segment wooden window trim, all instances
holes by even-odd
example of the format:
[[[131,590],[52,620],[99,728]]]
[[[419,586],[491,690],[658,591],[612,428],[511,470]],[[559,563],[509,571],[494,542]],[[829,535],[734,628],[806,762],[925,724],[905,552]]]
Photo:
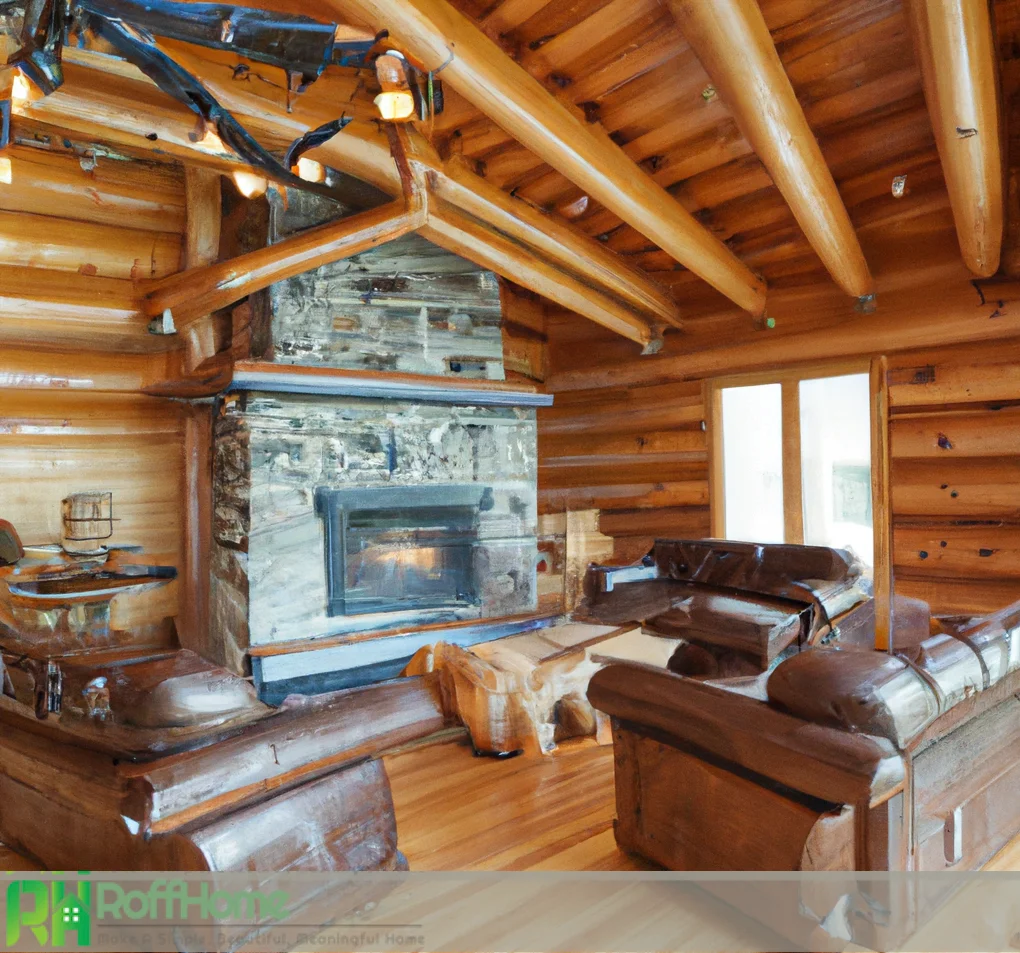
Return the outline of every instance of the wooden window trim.
[[[724,388],[765,384],[781,384],[782,391],[784,533],[787,543],[803,543],[803,519],[799,387],[800,381],[819,378],[871,373],[871,363],[866,358],[777,369],[773,371],[731,375],[704,381],[708,457],[710,524],[713,538],[726,538],[725,507],[725,472],[722,428],[721,393]],[[873,413],[872,470],[876,470],[875,422]],[[873,511],[878,509],[879,496],[873,481]],[[875,379],[872,375],[872,406],[875,406]]]

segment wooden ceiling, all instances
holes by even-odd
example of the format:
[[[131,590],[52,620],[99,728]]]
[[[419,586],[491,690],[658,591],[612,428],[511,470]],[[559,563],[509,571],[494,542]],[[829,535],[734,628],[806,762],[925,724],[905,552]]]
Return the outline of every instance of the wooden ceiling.
[[[541,86],[550,103],[569,107],[599,143],[611,138],[629,161],[613,166],[606,195],[647,173],[743,268],[767,283],[766,303],[785,289],[832,285],[840,263],[819,258],[819,235],[807,238],[787,181],[781,193],[762,160],[769,148],[750,131],[748,114],[736,118],[715,66],[713,83],[703,39],[696,54],[677,22],[695,36],[678,0],[448,0],[479,29]],[[390,30],[394,43],[434,70],[439,55],[446,105],[443,112],[417,126],[425,147],[412,150],[438,197],[458,209],[457,218],[438,211],[429,235],[494,264],[516,253],[504,240],[526,244],[529,263],[521,273],[541,285],[546,259],[555,261],[558,313],[571,314],[584,286],[583,258],[598,262],[585,315],[630,338],[633,353],[648,343],[647,326],[696,341],[724,333],[735,320],[747,332],[762,322],[761,308],[739,300],[747,313],[735,319],[727,298],[678,260],[674,216],[652,241],[649,220],[669,202],[666,194],[626,222],[587,191],[539,157],[538,137],[503,130],[498,108],[482,108],[459,64],[444,74],[447,46],[401,22],[403,7],[445,23],[447,0],[324,0],[266,0],[261,6]],[[782,66],[769,91],[788,81],[821,151],[823,175],[838,187],[837,212],[849,216],[848,238],[838,236],[850,259],[856,240],[864,253],[863,276],[851,294],[865,294],[866,282],[900,268],[960,254],[954,235],[954,217],[925,90],[908,13],[901,0],[759,0],[760,11]],[[236,57],[165,43],[265,144],[275,149],[340,109],[355,113],[357,122],[318,155],[396,195],[400,186],[370,102],[376,88],[374,71],[332,67],[304,93],[292,97],[270,82],[260,87],[229,82]],[[144,121],[125,113],[72,55],[66,89],[22,110],[15,125],[24,132],[37,124],[91,131],[125,147],[142,140]],[[1012,148],[1020,61],[1020,0],[995,0],[999,62],[989,57],[987,77],[1001,88],[1004,163],[1010,176],[1020,150]],[[232,161],[166,125],[159,128],[159,151],[228,171]],[[1008,220],[1001,268],[1009,276],[1018,273],[1018,223]],[[177,122],[158,97],[137,86],[139,105],[162,123]],[[684,331],[656,294],[656,286],[668,290],[683,321]],[[747,59],[747,40],[738,34],[728,55]],[[525,221],[518,234],[503,225],[514,208]],[[523,235],[545,223],[553,245]],[[123,69],[116,93],[125,96],[136,74]],[[937,0],[941,4],[978,9],[982,0]],[[497,215],[496,188],[512,200]],[[487,194],[480,212],[466,196]],[[726,0],[725,7],[747,7],[746,0]],[[591,239],[613,255],[594,252]],[[457,59],[470,60],[462,44]]]
[[[739,130],[730,111],[676,25],[667,5],[654,0],[592,0],[545,3],[540,0],[507,0],[495,6],[470,0],[453,0],[528,71],[560,96],[581,107],[644,169],[767,281],[770,289],[827,280],[825,269],[760,160]],[[931,226],[945,224],[948,198],[904,7],[900,0],[762,0],[760,7],[787,74],[865,249],[882,246],[872,237],[906,228],[909,221],[924,216]],[[455,94],[435,130],[441,149],[469,156],[490,181],[544,207],[553,207],[674,290],[680,302],[700,292],[692,275],[636,230],[587,196]],[[1016,3],[997,3],[1000,22],[1016,18]],[[893,197],[894,177],[907,176],[904,196]],[[872,269],[883,266],[869,254]]]

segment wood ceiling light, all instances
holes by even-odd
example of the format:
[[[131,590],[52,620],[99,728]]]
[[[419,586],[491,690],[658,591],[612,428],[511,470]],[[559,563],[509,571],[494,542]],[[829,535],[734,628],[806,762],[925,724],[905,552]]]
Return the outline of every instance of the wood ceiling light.
[[[743,133],[761,159],[809,241],[838,285],[851,295],[870,303],[874,293],[874,282],[845,207],[778,54],[756,0],[668,0],[670,8],[678,24]]]
[[[924,91],[945,176],[961,252],[968,269],[986,278],[998,271],[1003,235],[1003,169],[998,98],[999,84],[995,42],[987,0],[907,0],[915,49],[921,68]]]
[[[402,48],[427,69],[442,72],[442,79],[521,143],[745,310],[759,316],[765,311],[765,283],[606,136],[602,136],[572,110],[566,107],[465,17],[444,0],[327,0],[314,12],[306,2],[286,3],[292,11],[322,16],[324,10],[335,12],[339,18],[371,22],[377,29],[388,29]]]

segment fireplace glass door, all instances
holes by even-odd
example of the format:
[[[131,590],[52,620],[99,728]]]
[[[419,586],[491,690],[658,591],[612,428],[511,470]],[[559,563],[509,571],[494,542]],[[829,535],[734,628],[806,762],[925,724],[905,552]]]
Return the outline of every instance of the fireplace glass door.
[[[316,500],[326,528],[326,572],[330,616],[462,607],[478,604],[474,572],[474,551],[477,541],[478,513],[485,492],[481,486],[460,487],[375,488],[343,490],[319,489]]]

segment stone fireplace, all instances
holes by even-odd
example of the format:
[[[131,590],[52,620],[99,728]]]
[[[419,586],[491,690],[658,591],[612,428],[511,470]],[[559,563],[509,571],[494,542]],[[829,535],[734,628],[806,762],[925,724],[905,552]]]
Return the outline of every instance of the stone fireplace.
[[[391,656],[374,633],[407,634],[426,626],[501,618],[536,611],[537,475],[535,410],[527,407],[426,403],[329,395],[270,393],[245,390],[222,399],[215,425],[212,603],[227,662],[242,671],[248,649],[284,649],[259,659],[256,676],[267,681],[287,680],[293,690],[322,690],[396,673],[384,668],[351,676],[350,670],[378,664]],[[395,647],[397,660],[414,651]]]
[[[393,677],[423,641],[446,637],[443,626],[455,626],[451,639],[482,639],[470,628],[537,610],[537,461],[535,407],[549,399],[494,383],[503,380],[500,290],[495,276],[413,235],[274,285],[251,309],[270,316],[260,364],[237,365],[231,391],[219,400],[214,426],[214,497],[210,597],[221,662],[239,673],[251,669],[264,698],[276,702],[290,691],[317,692]],[[339,216],[346,210],[317,196],[291,192],[287,201],[273,199],[271,240]]]

